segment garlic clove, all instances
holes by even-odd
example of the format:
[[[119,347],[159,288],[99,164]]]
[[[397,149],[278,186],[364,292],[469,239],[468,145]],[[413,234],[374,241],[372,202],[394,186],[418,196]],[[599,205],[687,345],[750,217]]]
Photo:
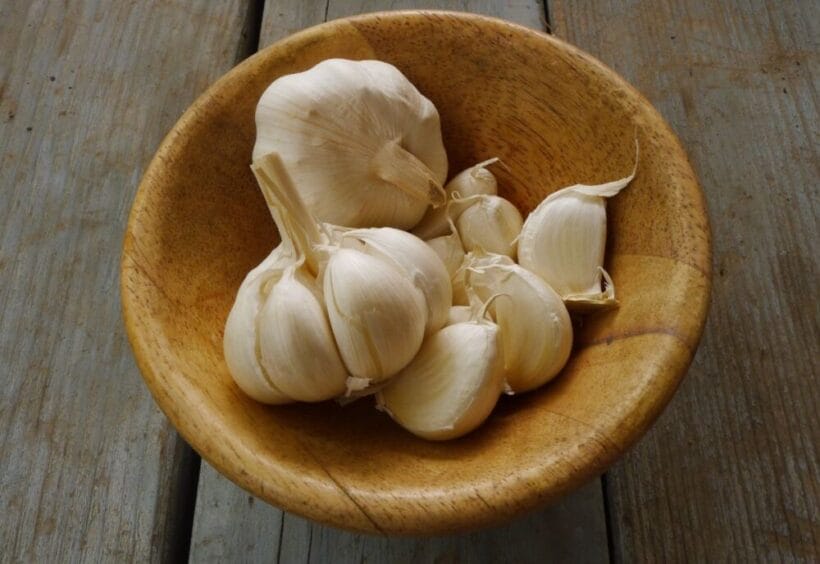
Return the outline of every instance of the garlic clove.
[[[454,231],[448,235],[439,236],[425,242],[439,257],[445,266],[449,276],[452,277],[458,270],[464,261],[465,253],[463,246],[457,232]]]
[[[452,303],[452,288],[449,274],[446,267],[434,250],[417,237],[407,232],[391,228],[354,229],[342,235],[342,245],[345,241],[356,240],[364,245],[358,249],[367,254],[387,260],[404,272],[416,288],[420,290],[424,296],[427,307],[426,333],[430,334],[444,326],[449,308]]]
[[[320,221],[355,227],[388,226],[410,229],[420,220],[431,202],[443,203],[442,187],[447,175],[447,157],[442,140],[439,116],[436,109],[395,66],[379,61],[359,61],[328,59],[303,72],[279,77],[262,94],[256,109],[257,134],[253,154],[253,161],[274,152],[279,153],[308,209]]]
[[[256,317],[263,305],[265,297],[262,289],[266,284],[280,276],[284,269],[295,261],[292,250],[284,240],[260,265],[250,271],[240,286],[237,296],[226,321],[223,340],[223,348],[225,359],[229,372],[236,383],[245,394],[258,401],[270,404],[280,404],[292,402],[291,398],[275,386],[262,367],[259,354],[256,327]]]
[[[503,389],[504,381],[503,358],[498,326],[492,323],[469,321],[448,326],[428,338],[413,361],[383,388],[377,395],[377,402],[400,425],[417,436],[432,440],[446,440],[461,436],[475,429],[489,416]]]
[[[305,269],[294,266],[288,269],[272,287],[262,308],[257,317],[257,328],[262,366],[277,388],[294,400],[309,402],[323,401],[337,396],[344,392],[348,375],[338,351],[315,278],[307,274]]]
[[[506,379],[511,393],[525,392],[541,386],[556,376],[567,362],[571,351],[573,334],[572,325],[568,312],[560,296],[546,283],[536,275],[516,264],[500,264],[489,255],[474,260],[467,272],[466,285],[475,292],[481,300],[488,300],[491,296],[501,294],[490,306],[490,311],[499,327],[504,351]]]
[[[539,276],[561,295],[568,306],[574,309],[591,309],[615,304],[614,287],[603,268],[607,232],[605,198],[612,197],[629,184],[635,175],[634,169],[632,174],[622,179],[596,186],[577,185],[562,189],[550,195],[530,213],[522,228],[518,241],[518,257],[521,265]],[[607,281],[606,288],[602,289],[602,277]]]
[[[497,179],[487,167],[497,162],[499,158],[492,158],[477,164],[457,174],[445,187],[447,201],[452,201],[457,195],[459,199],[477,195],[497,195]],[[445,235],[449,232],[448,215],[451,220],[455,221],[468,204],[461,202],[452,202],[449,207],[433,207],[429,208],[422,219],[413,229],[413,233],[425,240]]]
[[[411,361],[420,348],[424,335],[427,313],[424,296],[400,269],[385,261],[356,250],[341,248],[331,255],[324,272],[324,298],[334,336],[345,365],[352,376],[369,380],[371,384],[376,384],[394,375]]]
[[[455,222],[465,250],[470,251],[481,249],[488,252],[509,256],[515,260],[517,248],[517,240],[524,220],[517,208],[509,201],[498,196],[476,196],[474,202],[462,212]]]

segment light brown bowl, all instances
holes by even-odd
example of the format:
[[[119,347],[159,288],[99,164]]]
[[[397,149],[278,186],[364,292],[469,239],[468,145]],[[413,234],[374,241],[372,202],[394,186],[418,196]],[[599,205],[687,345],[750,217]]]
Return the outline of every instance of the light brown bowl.
[[[556,499],[603,472],[644,433],[670,399],[690,363],[704,326],[710,286],[710,238],[703,196],[678,140],[650,103],[612,71],[578,49],[551,37],[505,22],[467,14],[432,12],[381,13],[331,22],[301,32],[251,57],[213,85],[182,117],[159,148],[139,188],[128,223],[122,261],[121,288],[126,326],[140,370],[157,402],[183,436],[207,461],[240,486],[277,506],[324,523],[365,532],[424,534],[467,530],[498,522]],[[328,57],[381,59],[397,66],[439,109],[452,172],[497,155],[510,170],[497,167],[501,193],[526,213],[552,191],[575,182],[596,183],[627,175],[632,167],[636,131],[642,151],[636,180],[609,204],[608,268],[614,280],[621,308],[587,318],[576,336],[575,350],[564,372],[552,383],[533,393],[502,399],[487,423],[466,438],[442,444],[415,439],[364,400],[343,408],[333,403],[268,408],[243,395],[229,377],[222,355],[223,326],[241,280],[277,243],[276,231],[248,166],[255,134],[253,109],[263,89],[277,76],[306,69]]]

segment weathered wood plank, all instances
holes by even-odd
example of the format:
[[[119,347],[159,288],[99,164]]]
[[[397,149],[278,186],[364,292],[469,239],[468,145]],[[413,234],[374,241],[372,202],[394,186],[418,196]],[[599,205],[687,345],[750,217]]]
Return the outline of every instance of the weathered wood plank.
[[[358,535],[315,524],[256,501],[204,463],[201,470],[191,549],[191,562],[218,562],[228,558],[246,561],[311,562],[434,562],[447,561],[488,562],[509,561],[524,562],[563,561],[598,562],[607,559],[606,531],[600,483],[596,481],[557,505],[499,528],[467,535],[426,539],[391,539]],[[359,13],[389,9],[442,8],[472,11],[500,17],[539,29],[544,29],[544,12],[542,2],[521,0],[504,2],[480,1],[453,2],[375,1],[346,2],[334,0],[306,2],[268,0],[264,11],[260,44],[264,46],[301,28],[320,21]]]
[[[320,525],[277,509],[253,498],[203,463],[191,551],[190,562],[219,562],[240,560],[244,562],[314,563],[332,562],[341,564],[367,562],[419,563],[424,562],[457,562],[492,563],[505,561],[537,564],[545,561],[568,562],[601,562],[607,560],[606,531],[600,485],[597,481],[586,486],[558,504],[500,527],[463,535],[427,538],[400,538],[376,537],[351,533]]]
[[[431,9],[448,10],[470,12],[497,17],[536,29],[542,30],[546,29],[546,21],[543,2],[539,0],[385,0],[329,0],[327,15],[327,20],[358,14],[388,10]]]
[[[136,369],[127,344],[120,314],[117,277],[123,226],[142,169],[175,119],[204,87],[230,67],[246,50],[241,33],[248,9],[245,0],[222,2],[124,2],[11,0],[0,3],[0,271],[0,364],[3,374],[0,426],[5,432],[0,455],[0,505],[4,514],[0,535],[0,561],[136,561],[173,559],[184,546],[186,504],[190,506],[197,461],[155,406]]]
[[[820,5],[816,2],[704,2],[683,0],[654,2],[612,2],[551,0],[550,10],[554,32],[609,63],[647,95],[679,133],[699,174],[709,203],[713,230],[715,275],[711,313],[705,336],[689,376],[664,416],[644,440],[606,478],[617,560],[667,562],[694,561],[814,561],[820,553],[820,502],[818,450],[820,443],[820,395],[816,381],[820,370],[818,290],[819,143],[818,76],[820,69]]]

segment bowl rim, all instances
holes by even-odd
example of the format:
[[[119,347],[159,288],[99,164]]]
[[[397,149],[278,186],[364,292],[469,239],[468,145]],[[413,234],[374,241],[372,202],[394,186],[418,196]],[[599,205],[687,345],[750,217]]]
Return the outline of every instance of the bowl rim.
[[[588,53],[557,37],[513,22],[478,14],[446,10],[400,10],[373,12],[324,22],[294,33],[253,54],[213,82],[186,110],[165,136],[142,176],[128,216],[119,269],[122,313],[127,335],[140,373],[158,405],[187,443],[222,474],[250,493],[278,507],[333,526],[359,532],[386,534],[431,534],[469,530],[503,522],[515,516],[552,502],[603,473],[644,435],[669,402],[690,366],[705,326],[710,301],[712,257],[711,232],[704,194],[682,145],[671,127],[645,96],[616,72]],[[160,365],[153,362],[151,353],[138,327],[136,306],[137,298],[128,287],[128,271],[136,268],[131,257],[135,246],[134,228],[145,202],[149,181],[157,172],[166,155],[177,141],[177,131],[196,119],[199,108],[209,105],[213,92],[252,69],[273,51],[314,38],[321,39],[340,26],[389,20],[423,19],[432,16],[444,16],[526,35],[545,41],[593,66],[609,80],[633,96],[638,104],[656,119],[653,123],[661,128],[671,142],[676,158],[691,171],[690,192],[699,196],[705,228],[705,238],[700,250],[704,253],[706,266],[702,296],[705,305],[700,312],[688,358],[672,377],[667,390],[648,406],[642,406],[640,424],[618,444],[605,449],[588,464],[564,477],[564,481],[552,482],[539,496],[523,495],[498,510],[492,518],[482,518],[465,510],[456,516],[427,508],[423,517],[414,526],[398,528],[381,526],[344,487],[337,483],[340,492],[315,492],[318,508],[298,507],[286,491],[239,470],[236,463],[231,463],[216,441],[207,437],[179,411],[163,386]],[[351,520],[330,519],[322,509],[322,503],[337,503],[340,495],[351,501],[368,523],[359,526]],[[240,444],[234,444],[231,451],[244,450],[243,456],[254,458],[254,453]]]

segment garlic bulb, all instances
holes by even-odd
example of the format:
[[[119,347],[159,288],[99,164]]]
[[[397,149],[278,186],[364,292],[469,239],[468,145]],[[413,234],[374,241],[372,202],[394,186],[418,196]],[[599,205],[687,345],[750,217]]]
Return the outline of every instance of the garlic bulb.
[[[498,196],[476,196],[469,199],[474,201],[459,216],[455,223],[466,251],[471,251],[479,249],[484,251],[508,256],[515,259],[517,250],[517,239],[522,227],[523,219],[517,208],[510,201]]]
[[[447,175],[447,158],[441,136],[439,116],[435,107],[393,65],[373,60],[359,61],[328,59],[303,72],[280,77],[267,88],[259,100],[256,112],[257,139],[252,153],[254,162],[273,151],[280,155],[308,209],[320,221],[354,227],[389,226],[408,229],[418,223],[430,203],[444,204],[443,184]]]
[[[572,324],[567,310],[559,295],[539,277],[516,264],[501,264],[490,256],[482,256],[475,259],[466,271],[466,286],[475,291],[479,298],[486,300],[495,295],[500,295],[492,304],[490,311],[499,327],[503,345],[507,383],[511,392],[524,392],[539,387],[553,378],[567,362],[572,346]]]
[[[344,363],[354,377],[366,379],[375,384],[393,376],[413,359],[422,344],[426,324],[427,310],[424,296],[397,267],[380,259],[356,250],[342,248],[331,256],[324,273],[324,294],[332,329]]]
[[[269,282],[281,276],[285,269],[295,261],[294,251],[287,240],[283,239],[282,243],[259,265],[248,273],[240,287],[226,323],[223,340],[223,349],[226,363],[230,374],[241,390],[254,399],[263,403],[276,404],[288,403],[293,400],[274,385],[261,366],[256,328],[256,318],[264,303],[263,287]]]
[[[468,205],[463,202],[456,202],[452,200],[478,195],[497,195],[497,179],[486,167],[498,162],[499,158],[492,158],[477,164],[459,173],[446,184],[445,189],[449,210],[444,206],[428,209],[423,218],[413,230],[414,234],[425,240],[427,240],[448,234],[448,215],[451,220],[455,220]]]
[[[578,309],[611,305],[616,303],[614,285],[603,267],[606,239],[606,218],[605,199],[614,196],[631,182],[635,175],[634,169],[630,176],[611,182],[595,186],[574,185],[555,192],[549,196],[530,213],[522,228],[518,241],[518,257],[521,265],[541,277],[560,294],[568,307]],[[606,282],[606,287],[602,291],[602,275]]]
[[[405,368],[377,394],[378,405],[403,427],[418,436],[433,440],[444,440],[459,437],[478,427],[488,417],[503,390],[504,380],[503,353],[498,326],[492,322],[474,317],[471,321],[458,323],[446,327],[428,338],[413,361]]]
[[[348,375],[337,348],[316,280],[299,264],[288,267],[279,279],[272,283],[265,303],[257,317],[258,340],[262,366],[276,388],[294,400],[310,402],[322,401],[333,398],[344,392]]]
[[[282,209],[282,226],[304,263],[307,271],[321,279],[323,298],[333,336],[344,364],[352,378],[348,383],[349,390],[362,389],[391,377],[408,363],[420,348],[427,322],[428,306],[424,293],[416,287],[408,272],[419,278],[426,267],[413,264],[399,266],[396,260],[388,256],[397,238],[406,243],[406,239],[388,236],[373,237],[371,230],[344,230],[328,235],[306,208],[279,156],[273,152],[253,164],[252,168],[269,204],[275,209]],[[416,245],[414,253],[423,255],[446,280],[446,272],[438,257],[419,240],[408,234],[403,234]],[[365,243],[363,250],[340,246],[348,240],[378,240],[379,245]],[[446,308],[441,323],[446,322]]]
[[[426,334],[439,330],[445,324],[448,310],[452,302],[452,290],[449,273],[439,256],[423,241],[410,233],[392,228],[371,228],[348,231],[342,235],[340,243],[344,246],[347,241],[356,241],[360,243],[362,252],[385,259],[399,268],[424,295],[427,308]]]

